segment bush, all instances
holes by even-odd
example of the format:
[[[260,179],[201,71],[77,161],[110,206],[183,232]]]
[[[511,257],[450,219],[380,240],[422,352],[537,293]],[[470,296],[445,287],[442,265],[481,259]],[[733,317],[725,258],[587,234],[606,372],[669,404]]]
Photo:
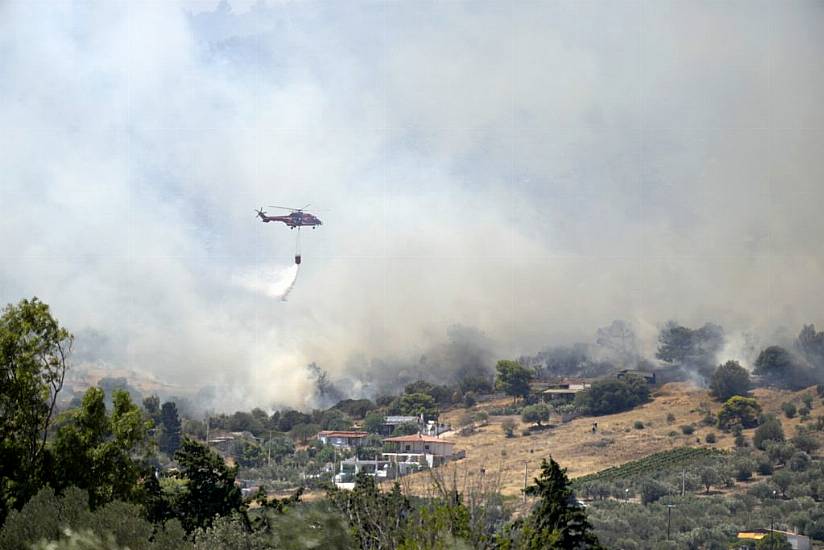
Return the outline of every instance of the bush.
[[[813,408],[814,404],[813,396],[810,394],[804,394],[802,397],[802,401],[807,408],[811,410]]]
[[[798,413],[802,421],[807,421],[810,417],[811,409],[805,405],[798,409]]]
[[[681,430],[684,435],[692,435],[695,431],[695,426],[690,424],[686,424],[688,425],[683,425],[681,426]]]
[[[770,460],[766,459],[762,459],[758,461],[756,469],[760,475],[772,475],[774,471],[773,465]]]
[[[528,428],[524,428],[521,433],[524,437],[532,435],[531,434],[531,430]]]
[[[638,430],[642,430],[645,427],[643,422],[639,420],[636,420],[633,425],[634,428]]]
[[[797,411],[797,409],[794,403],[790,402],[786,402],[781,405],[782,410],[787,418],[795,418]]]
[[[474,416],[474,421],[483,426],[484,426],[488,423],[489,415],[486,411],[478,411]]]
[[[474,393],[470,391],[463,395],[463,403],[464,407],[469,408],[473,407],[477,402],[476,398]]]
[[[705,436],[705,442],[709,444],[714,444],[718,441],[717,440],[715,433],[711,432]]]
[[[667,423],[670,424],[674,423],[676,419],[675,415],[671,412],[667,414],[666,419]]]

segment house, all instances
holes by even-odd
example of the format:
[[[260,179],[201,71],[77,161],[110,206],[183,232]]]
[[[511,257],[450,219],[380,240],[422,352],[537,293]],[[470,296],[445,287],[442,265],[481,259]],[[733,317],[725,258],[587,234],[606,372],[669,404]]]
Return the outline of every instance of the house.
[[[620,371],[616,374],[616,378],[622,379],[629,375],[636,376],[646,381],[650,385],[656,385],[656,373],[652,372],[629,369],[625,369]]]
[[[757,542],[764,538],[770,533],[770,529],[755,529],[747,531],[739,532],[737,538],[744,544],[739,548],[753,548]],[[811,550],[811,542],[810,537],[802,535],[778,530],[773,531],[783,534],[794,550]]]
[[[546,403],[551,403],[570,402],[574,400],[576,394],[591,387],[591,383],[580,379],[564,379],[557,383],[548,385],[541,392],[542,401]]]
[[[437,437],[419,434],[388,438],[384,440],[384,451],[382,455],[385,461],[425,464],[431,467],[438,466],[452,459],[454,455],[454,443]]]
[[[369,433],[361,431],[325,431],[318,432],[317,437],[324,445],[331,445],[337,448],[354,448],[363,446]]]

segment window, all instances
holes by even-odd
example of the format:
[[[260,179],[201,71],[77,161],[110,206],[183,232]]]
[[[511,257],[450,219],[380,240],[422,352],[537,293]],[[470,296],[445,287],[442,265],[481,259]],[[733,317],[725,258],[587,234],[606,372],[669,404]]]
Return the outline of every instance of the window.
[[[410,451],[411,449],[411,445],[407,445],[409,444],[405,445],[405,451]]]
[[[424,446],[425,450],[429,450],[430,449],[430,445],[428,444],[427,444]]]

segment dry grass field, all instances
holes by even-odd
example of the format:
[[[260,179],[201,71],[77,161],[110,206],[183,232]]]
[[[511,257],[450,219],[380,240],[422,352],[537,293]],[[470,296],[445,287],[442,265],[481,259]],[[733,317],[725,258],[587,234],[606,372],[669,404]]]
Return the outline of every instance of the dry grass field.
[[[724,449],[734,447],[733,436],[699,424],[704,414],[699,409],[707,407],[716,414],[722,405],[712,400],[707,390],[684,383],[674,383],[663,386],[654,392],[652,401],[634,410],[612,415],[580,418],[526,436],[520,435],[526,426],[519,417],[491,416],[487,425],[481,426],[471,435],[461,436],[452,431],[441,436],[456,442],[456,449],[466,450],[466,457],[447,467],[443,474],[466,480],[478,479],[482,468],[488,479],[498,478],[503,495],[518,496],[523,485],[525,466],[529,483],[536,476],[542,458],[551,456],[567,469],[570,477],[577,477],[640,458],[655,452],[682,446],[709,446],[704,441],[708,432],[715,432],[718,441],[712,447]],[[782,419],[786,435],[791,438],[800,419],[786,419],[781,412],[781,403],[794,399],[799,401],[802,394],[816,392],[812,388],[797,393],[760,389],[753,393],[765,411],[774,413]],[[404,485],[415,494],[431,494],[432,475],[424,472],[404,478]],[[511,418],[519,424],[514,437],[506,438],[500,424],[507,418]],[[487,410],[507,404],[511,400],[501,399],[477,405],[471,410]],[[457,409],[444,413],[443,418],[454,425],[467,409]],[[679,426],[693,423],[697,429],[691,436],[683,435]],[[812,416],[824,414],[824,406],[816,396]],[[634,429],[634,423],[640,420],[645,424],[645,429]],[[666,422],[669,412],[676,416],[673,423]],[[592,421],[598,422],[597,432],[592,432]],[[751,439],[753,429],[744,433]]]

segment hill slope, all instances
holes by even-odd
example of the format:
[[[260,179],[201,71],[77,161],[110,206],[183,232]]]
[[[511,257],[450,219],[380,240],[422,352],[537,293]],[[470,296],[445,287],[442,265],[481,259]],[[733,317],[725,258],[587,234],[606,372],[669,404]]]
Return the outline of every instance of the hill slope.
[[[526,426],[515,416],[492,416],[486,426],[481,427],[473,434],[464,437],[451,432],[442,436],[456,442],[456,449],[466,450],[466,458],[453,464],[454,471],[463,478],[479,475],[482,468],[489,474],[500,475],[501,493],[515,497],[523,487],[525,464],[529,483],[537,474],[541,459],[550,455],[569,471],[570,478],[586,475],[658,452],[684,446],[730,448],[734,446],[733,436],[712,427],[700,426],[706,407],[716,413],[722,405],[712,400],[707,390],[684,383],[666,384],[654,392],[652,401],[631,411],[598,417],[584,417],[526,436],[520,435]],[[783,418],[780,407],[786,401],[799,398],[804,393],[815,393],[813,388],[795,393],[775,390],[759,389],[753,393],[766,412],[775,414],[781,418],[787,435],[791,436],[800,420]],[[430,474],[424,472],[405,479],[405,485],[416,492],[426,493],[431,480]],[[509,417],[519,424],[514,438],[506,438],[500,424]],[[472,410],[487,410],[510,403],[506,398],[476,406]],[[445,420],[455,425],[465,408],[444,413]],[[695,424],[695,433],[689,436],[681,434],[680,425]],[[816,397],[812,416],[824,413],[824,406]],[[717,442],[711,446],[705,443],[705,435],[710,432],[717,434]],[[633,424],[639,420],[645,424],[645,429],[634,429]],[[676,417],[671,425],[666,420],[669,412]],[[592,424],[596,420],[599,428],[593,433]],[[752,438],[752,430],[746,430],[745,435]]]

